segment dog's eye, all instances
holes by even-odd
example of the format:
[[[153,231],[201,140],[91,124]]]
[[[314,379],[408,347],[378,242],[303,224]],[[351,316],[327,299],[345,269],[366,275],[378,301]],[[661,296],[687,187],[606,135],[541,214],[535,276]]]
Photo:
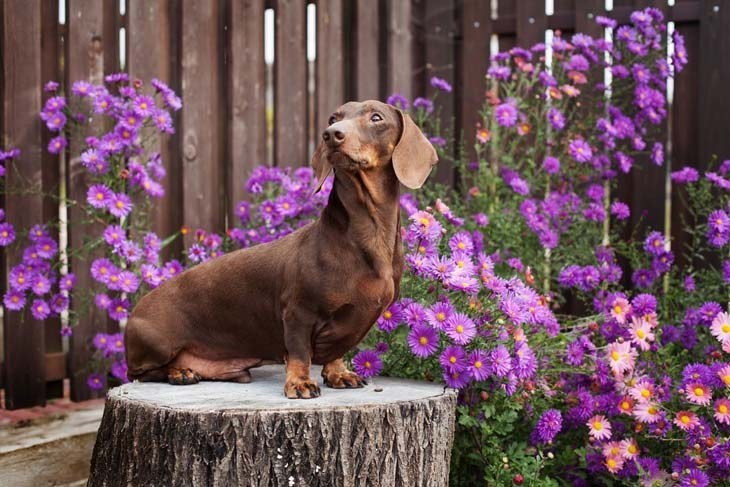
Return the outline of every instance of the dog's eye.
[[[335,116],[334,115],[330,117],[328,122],[330,126],[331,125],[334,124],[337,120]]]
[[[371,116],[371,121],[374,122],[379,122],[383,120],[382,116],[380,114],[376,113]]]

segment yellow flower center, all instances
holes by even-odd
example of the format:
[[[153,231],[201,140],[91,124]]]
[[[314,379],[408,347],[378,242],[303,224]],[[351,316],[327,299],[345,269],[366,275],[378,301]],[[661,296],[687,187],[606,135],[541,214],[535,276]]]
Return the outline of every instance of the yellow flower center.
[[[612,353],[611,351],[611,358],[616,361],[619,360],[620,355],[619,354],[617,351],[613,351]]]
[[[723,333],[730,333],[730,324],[727,323],[722,325],[721,329]]]
[[[602,430],[603,428],[603,426],[601,422],[599,421],[594,421],[593,426],[594,429],[598,431]]]
[[[456,328],[456,332],[459,333],[463,333],[464,329],[462,325],[457,325]]]
[[[118,209],[122,209],[124,206],[124,205],[123,201],[120,200],[116,202],[116,206]]]
[[[372,365],[370,361],[366,361],[364,365],[366,369],[367,368],[371,368]]]
[[[457,360],[458,359],[454,356],[452,356],[449,358],[449,362],[452,364],[455,364]]]
[[[474,365],[475,368],[480,369],[482,366],[483,365],[481,361],[475,361],[473,365]]]
[[[630,403],[627,401],[623,401],[621,404],[621,408],[625,410],[629,410],[630,408]]]
[[[419,221],[423,226],[427,227],[430,225],[430,221],[427,218],[423,217],[425,218],[421,218]]]
[[[728,409],[727,405],[723,404],[720,404],[718,407],[718,412],[722,414],[726,414],[728,413]]]
[[[642,329],[638,329],[636,333],[637,337],[640,339],[644,339],[646,335],[644,331]]]
[[[609,458],[607,461],[607,466],[610,468],[614,468],[617,466],[617,462],[613,458]]]
[[[8,232],[4,230],[2,233],[3,238],[4,237],[7,237],[8,236]]]
[[[446,317],[445,314],[446,313],[440,312],[436,314],[436,317],[438,321],[444,321]],[[730,376],[728,376],[729,377],[730,379]]]
[[[392,313],[391,312],[386,310],[383,314],[384,318],[386,319],[390,319],[392,317]]]
[[[693,389],[695,390],[693,391],[696,396],[702,396],[704,395],[704,391],[701,387],[697,387]]]
[[[622,311],[622,310],[621,306],[617,304],[617,305],[614,306],[614,311],[616,314],[620,314]]]
[[[422,336],[421,338],[420,336],[419,343],[422,345],[426,345],[428,343],[428,339],[426,337]]]
[[[100,192],[99,191],[96,195],[96,199],[100,201],[104,199],[104,194]]]
[[[684,424],[689,424],[690,420],[689,416],[685,415],[681,415],[680,417],[680,421]]]
[[[12,302],[16,303],[20,301],[19,300],[18,296],[14,296],[11,298]]]
[[[25,282],[25,278],[23,276],[19,276],[17,280],[18,283],[23,284]],[[728,376],[729,377],[730,379],[730,376]]]
[[[117,306],[116,309],[116,311],[120,313],[124,311],[124,308],[121,306]]]
[[[465,244],[463,242],[459,242],[457,245],[457,246],[459,249],[463,249],[465,248]]]
[[[627,449],[628,452],[633,455],[634,453],[635,455],[638,451],[638,448],[634,444],[630,444]]]
[[[641,392],[641,396],[645,398],[649,398],[651,395],[651,391],[645,388]]]
[[[426,251],[426,247],[424,246],[419,246],[418,251],[421,253],[425,253]],[[440,265],[439,270],[443,272],[444,269],[442,268],[445,266],[441,266]]]
[[[657,414],[658,411],[656,407],[655,406],[651,406],[647,409],[647,413],[651,415],[653,415]]]

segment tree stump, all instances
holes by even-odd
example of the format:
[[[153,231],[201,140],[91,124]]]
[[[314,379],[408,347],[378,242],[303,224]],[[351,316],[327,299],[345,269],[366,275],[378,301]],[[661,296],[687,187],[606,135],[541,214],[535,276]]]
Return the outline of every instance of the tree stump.
[[[252,370],[253,383],[206,382],[187,386],[173,386],[162,383],[132,383],[110,390],[93,454],[89,486],[308,486],[425,486],[430,487],[447,486],[455,417],[456,393],[437,384],[379,377],[363,389],[338,390],[322,387],[322,397],[306,400],[289,400],[283,396],[284,372],[283,366],[268,366]],[[313,367],[312,377],[320,377],[320,367]]]

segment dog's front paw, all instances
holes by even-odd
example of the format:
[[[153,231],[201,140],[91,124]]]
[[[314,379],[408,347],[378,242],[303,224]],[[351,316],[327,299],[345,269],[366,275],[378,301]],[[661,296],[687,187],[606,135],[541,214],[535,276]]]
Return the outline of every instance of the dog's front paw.
[[[320,389],[319,385],[308,377],[299,377],[287,380],[284,387],[284,391],[287,398],[292,399],[305,399],[320,397]]]
[[[339,389],[348,388],[361,388],[365,385],[367,385],[367,381],[354,372],[344,369],[346,370],[339,370],[326,373],[323,372],[323,376],[324,382],[327,387]]]

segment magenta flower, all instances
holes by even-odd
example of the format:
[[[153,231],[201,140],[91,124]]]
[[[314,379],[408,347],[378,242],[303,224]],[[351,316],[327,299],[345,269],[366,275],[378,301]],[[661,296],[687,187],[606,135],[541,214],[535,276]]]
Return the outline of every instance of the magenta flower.
[[[479,381],[485,380],[490,376],[488,365],[488,357],[485,351],[478,349],[471,352],[470,353],[467,360],[467,369],[472,379]]]
[[[584,163],[589,161],[593,156],[592,149],[584,140],[580,139],[575,139],[570,142],[569,147],[569,152],[571,156],[578,162]]]
[[[489,358],[489,362],[490,372],[499,377],[505,377],[511,370],[512,361],[508,349],[503,345],[499,345],[490,351]]]
[[[25,294],[18,290],[10,289],[5,295],[3,300],[5,305],[7,309],[15,311],[21,310],[25,306],[26,300]]]
[[[125,217],[131,212],[132,208],[132,203],[131,198],[127,195],[123,193],[117,193],[112,196],[107,205],[107,207],[112,215],[121,218]]]
[[[87,381],[87,385],[90,389],[95,390],[101,390],[104,386],[104,378],[101,374],[97,373],[93,373],[88,375]]]
[[[383,364],[380,358],[376,352],[372,350],[363,350],[355,355],[352,360],[352,365],[355,370],[355,372],[364,378],[372,377],[379,374],[383,368]]]
[[[34,278],[32,286],[32,290],[36,295],[41,296],[49,292],[51,288],[51,283],[49,279],[45,276],[41,275],[38,275]]]
[[[101,184],[97,184],[90,187],[87,193],[87,201],[90,206],[98,209],[105,208],[111,200],[114,194],[106,185]]]
[[[469,343],[476,334],[476,325],[466,314],[456,312],[446,321],[444,329],[445,333],[456,343],[460,345],[465,345]]]
[[[139,280],[135,274],[130,271],[126,270],[119,273],[119,287],[121,291],[128,293],[132,293],[136,292],[139,286]]]
[[[45,300],[41,299],[36,299],[32,302],[31,309],[31,313],[35,319],[39,320],[43,320],[47,318],[51,314],[51,310],[48,304]]]
[[[96,306],[100,309],[104,309],[104,310],[108,309],[112,302],[112,300],[107,294],[103,293],[96,294],[95,301]]]
[[[129,301],[125,300],[116,299],[112,301],[107,309],[110,318],[116,321],[120,321],[127,318],[129,310],[130,305]]]
[[[505,103],[498,105],[495,109],[495,118],[498,124],[504,127],[511,127],[515,125],[517,121],[518,116],[518,112],[514,105],[510,103]]]
[[[414,355],[423,358],[432,355],[438,347],[438,336],[437,331],[425,324],[420,324],[413,327],[407,338],[411,351]]]
[[[557,174],[560,170],[560,161],[556,158],[551,156],[547,156],[543,161],[542,166],[546,173],[551,174]]]
[[[452,345],[447,347],[441,354],[439,358],[439,363],[446,373],[463,371],[467,367],[466,354],[462,347]]]
[[[616,219],[620,220],[624,220],[629,218],[630,214],[630,209],[628,205],[622,202],[618,201],[614,201],[611,205],[610,210],[612,215],[616,217]]]
[[[452,92],[452,87],[446,80],[433,76],[430,81],[431,86],[440,90],[444,92]]]
[[[58,154],[65,149],[68,143],[66,138],[62,136],[58,136],[50,140],[47,148],[50,153],[54,154]]]
[[[151,116],[154,112],[156,108],[154,100],[150,97],[145,95],[139,95],[134,99],[133,104],[134,113],[143,118],[147,118]]]
[[[409,107],[409,100],[402,95],[397,93],[393,93],[386,100],[387,104],[397,107],[403,110],[407,110]]]
[[[68,309],[69,304],[69,300],[68,296],[61,294],[56,294],[51,298],[50,303],[50,308],[54,313],[59,314]]]
[[[0,246],[4,247],[10,245],[15,239],[15,232],[13,227],[10,223],[4,222],[0,224]]]

